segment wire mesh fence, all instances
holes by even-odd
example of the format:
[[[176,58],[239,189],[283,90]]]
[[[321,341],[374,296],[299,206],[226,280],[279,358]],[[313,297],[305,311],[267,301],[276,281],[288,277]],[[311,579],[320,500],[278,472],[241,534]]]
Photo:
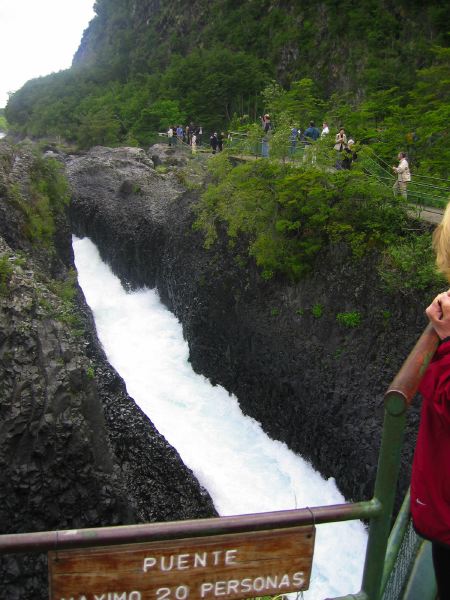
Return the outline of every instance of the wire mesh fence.
[[[382,600],[398,600],[401,598],[406,586],[419,548],[422,541],[415,532],[410,520],[401,544],[394,567],[387,582]]]

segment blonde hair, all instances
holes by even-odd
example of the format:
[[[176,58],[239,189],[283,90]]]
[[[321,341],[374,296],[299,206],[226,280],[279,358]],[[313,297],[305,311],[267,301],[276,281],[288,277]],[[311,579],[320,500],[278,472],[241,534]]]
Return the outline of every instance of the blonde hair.
[[[436,263],[438,270],[444,274],[448,281],[450,281],[450,201],[445,210],[441,223],[436,228],[433,234],[433,248],[436,254]]]

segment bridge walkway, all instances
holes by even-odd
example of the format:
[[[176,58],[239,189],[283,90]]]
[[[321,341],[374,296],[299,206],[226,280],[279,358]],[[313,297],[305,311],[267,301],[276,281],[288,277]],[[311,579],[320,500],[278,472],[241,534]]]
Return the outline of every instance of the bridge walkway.
[[[408,185],[408,199],[411,203],[411,215],[416,215],[422,220],[435,224],[440,222],[446,205],[450,198],[450,181],[441,178],[417,174],[413,174],[412,180]],[[254,160],[267,156],[268,150],[263,140],[258,142],[250,141],[245,133],[237,132],[231,132],[228,142],[228,149],[236,159],[246,161]],[[392,188],[396,179],[391,167],[368,146],[364,146],[364,169],[370,178],[381,184],[389,194],[393,193]],[[294,147],[291,143],[286,144],[286,156],[280,159],[292,164],[300,165],[312,159],[307,154],[310,145],[297,141]],[[325,152],[321,148],[314,156],[315,164],[324,169],[335,169],[334,165],[336,153]]]

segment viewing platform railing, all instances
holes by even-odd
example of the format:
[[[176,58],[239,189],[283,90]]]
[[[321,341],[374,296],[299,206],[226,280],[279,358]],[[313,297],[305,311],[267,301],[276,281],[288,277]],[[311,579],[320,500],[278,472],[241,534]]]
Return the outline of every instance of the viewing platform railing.
[[[400,523],[393,529],[390,539],[391,525],[407,410],[418,388],[421,379],[438,345],[438,338],[429,324],[419,339],[385,394],[383,431],[374,493],[374,497],[369,501],[264,513],[206,519],[97,528],[0,535],[0,554],[23,553],[38,553],[68,549],[115,545],[210,536],[220,534],[238,533],[290,528],[302,525],[312,525],[358,519],[368,520],[370,525],[361,591],[333,600],[379,600],[389,598],[383,594],[395,564],[400,541],[404,534],[407,508],[400,513]]]
[[[339,164],[338,153],[316,142],[301,140],[287,140],[282,149],[278,148],[278,153],[283,154],[284,160],[294,163],[303,164],[310,161],[316,166],[323,169],[338,168]],[[408,199],[421,206],[431,206],[444,208],[450,199],[450,182],[446,179],[412,173],[412,180],[408,185]],[[243,158],[250,158],[269,157],[271,152],[271,142],[265,137],[257,141],[249,139],[246,133],[238,132],[231,132],[226,147],[234,154]],[[391,167],[381,158],[377,155],[369,145],[362,145],[361,149],[363,153],[364,169],[368,176],[382,185],[391,194],[393,185],[396,180],[396,176]],[[309,148],[314,148],[313,152],[308,152]]]

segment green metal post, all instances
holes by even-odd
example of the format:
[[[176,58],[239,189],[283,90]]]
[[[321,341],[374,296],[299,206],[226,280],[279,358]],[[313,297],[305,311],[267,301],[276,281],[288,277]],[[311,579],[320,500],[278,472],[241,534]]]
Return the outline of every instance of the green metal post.
[[[407,404],[403,395],[392,390],[385,398],[385,414],[383,431],[374,496],[382,505],[381,515],[371,520],[363,577],[362,590],[370,600],[379,600],[384,566],[384,562],[390,530],[398,476],[400,465],[401,451],[406,423],[406,412]]]

